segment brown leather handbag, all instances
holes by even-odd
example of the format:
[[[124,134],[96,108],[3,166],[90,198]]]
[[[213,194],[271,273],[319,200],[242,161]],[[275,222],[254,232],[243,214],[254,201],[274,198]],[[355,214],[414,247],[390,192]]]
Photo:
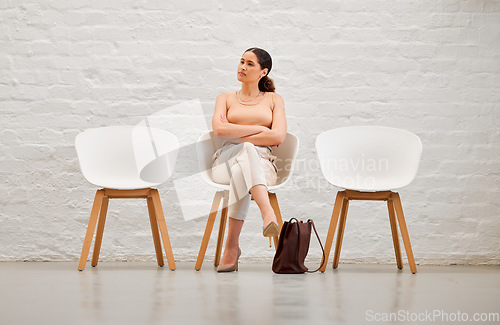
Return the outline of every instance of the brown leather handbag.
[[[272,268],[273,272],[280,274],[288,274],[313,273],[319,270],[325,262],[325,253],[320,239],[318,235],[313,221],[309,219],[305,223],[292,217],[289,221],[285,221],[280,232],[278,247],[274,257]],[[311,229],[313,229],[320,244],[323,254],[322,262],[319,268],[313,271],[309,271],[304,262],[308,252],[311,234]]]

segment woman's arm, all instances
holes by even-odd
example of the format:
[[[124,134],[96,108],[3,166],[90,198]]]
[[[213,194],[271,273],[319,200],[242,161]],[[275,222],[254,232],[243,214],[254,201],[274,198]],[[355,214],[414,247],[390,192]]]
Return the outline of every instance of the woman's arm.
[[[285,115],[284,102],[281,96],[277,94],[273,94],[273,103],[274,107],[273,112],[273,120],[271,128],[264,131],[258,134],[241,137],[243,141],[252,143],[259,146],[268,146],[279,145],[285,140],[287,132],[286,116]]]
[[[217,97],[215,106],[214,113],[212,120],[212,126],[215,136],[229,136],[241,138],[246,136],[255,135],[269,129],[267,127],[258,125],[241,125],[228,122],[226,117],[227,97],[227,93],[223,93]]]

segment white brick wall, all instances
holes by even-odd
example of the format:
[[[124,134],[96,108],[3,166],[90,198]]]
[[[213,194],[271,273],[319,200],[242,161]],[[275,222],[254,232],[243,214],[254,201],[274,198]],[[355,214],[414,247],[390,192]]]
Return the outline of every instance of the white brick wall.
[[[76,134],[87,128],[119,124],[134,125],[145,117],[182,101],[200,98],[208,121],[218,92],[238,89],[235,71],[240,54],[251,45],[266,48],[274,58],[273,76],[278,91],[285,99],[289,127],[301,140],[298,165],[291,185],[277,194],[284,217],[314,218],[324,241],[337,189],[325,183],[317,166],[314,142],[319,133],[331,128],[350,125],[383,125],[404,128],[418,134],[425,145],[417,180],[400,191],[417,263],[500,264],[500,222],[498,198],[500,194],[500,135],[498,127],[500,120],[500,1],[325,1],[194,1],[24,1],[4,0],[0,2],[0,84],[1,136],[0,260],[78,260],[95,189],[80,173],[73,144]],[[101,256],[106,260],[154,260],[154,254],[145,201],[111,200]],[[391,235],[384,202],[354,202],[350,207],[341,261],[394,262]],[[183,221],[170,183],[160,188],[176,260],[195,260],[206,220]],[[242,233],[241,244],[245,258],[270,259],[274,254],[260,234],[261,224],[255,204]],[[214,254],[214,237],[207,255]],[[311,254],[319,256],[314,245]]]

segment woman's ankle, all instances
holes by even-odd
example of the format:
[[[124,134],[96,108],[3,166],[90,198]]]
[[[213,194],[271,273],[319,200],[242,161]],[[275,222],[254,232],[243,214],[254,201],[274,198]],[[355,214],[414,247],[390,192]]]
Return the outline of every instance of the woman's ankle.
[[[226,245],[223,256],[221,260],[221,264],[225,265],[227,264],[231,264],[237,259],[238,249],[239,248],[236,244],[236,246],[232,245],[228,246]],[[223,260],[226,263],[222,263]]]
[[[269,213],[262,214],[263,222],[264,225],[268,225],[269,223],[273,222],[277,223],[277,219],[275,214],[273,210]]]

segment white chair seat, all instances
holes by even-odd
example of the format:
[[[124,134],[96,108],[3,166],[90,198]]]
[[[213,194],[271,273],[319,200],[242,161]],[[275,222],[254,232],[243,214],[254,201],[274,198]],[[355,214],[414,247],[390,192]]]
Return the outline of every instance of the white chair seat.
[[[114,177],[108,177],[104,176],[99,179],[99,181],[95,181],[91,182],[93,184],[97,186],[102,188],[119,189],[123,190],[140,189],[154,187],[160,184],[156,183],[151,183],[145,182],[141,179],[137,177],[133,177],[123,178],[119,180]]]

